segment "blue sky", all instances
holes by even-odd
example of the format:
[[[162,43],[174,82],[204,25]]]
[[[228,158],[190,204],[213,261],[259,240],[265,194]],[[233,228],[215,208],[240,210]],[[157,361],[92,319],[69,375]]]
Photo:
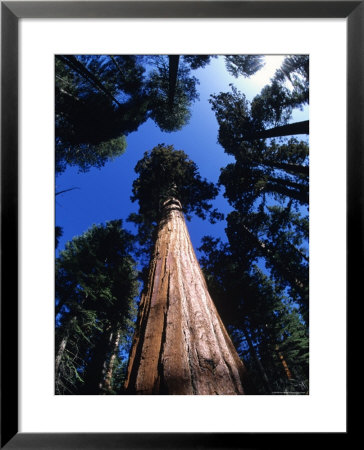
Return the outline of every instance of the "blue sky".
[[[175,149],[182,150],[198,165],[201,176],[212,182],[217,183],[221,168],[234,161],[233,157],[226,154],[223,149],[217,142],[218,125],[215,116],[208,101],[209,95],[230,90],[229,83],[233,83],[250,100],[261,91],[262,87],[269,83],[270,78],[283,60],[283,56],[277,55],[266,57],[266,65],[256,74],[248,79],[243,77],[237,79],[229,75],[225,68],[223,58],[212,59],[210,65],[192,72],[200,81],[198,88],[200,99],[193,104],[191,121],[181,131],[170,133],[162,133],[152,120],[148,120],[135,132],[128,135],[126,152],[100,169],[91,168],[87,173],[79,173],[77,168],[67,168],[64,173],[56,177],[56,192],[71,188],[77,188],[56,197],[55,211],[56,215],[56,225],[63,227],[63,234],[57,251],[63,250],[66,242],[81,234],[94,224],[100,224],[110,220],[123,219],[124,227],[130,231],[134,231],[133,225],[125,221],[131,212],[137,212],[139,206],[130,200],[132,184],[136,176],[134,168],[145,152],[162,143],[169,145],[173,145]],[[224,231],[225,221],[219,222],[213,225],[194,216],[187,224],[195,251],[201,244],[201,238],[206,234],[226,240]],[[213,206],[225,214],[231,210],[221,191]],[[308,120],[308,107],[301,111],[294,111],[293,120]]]

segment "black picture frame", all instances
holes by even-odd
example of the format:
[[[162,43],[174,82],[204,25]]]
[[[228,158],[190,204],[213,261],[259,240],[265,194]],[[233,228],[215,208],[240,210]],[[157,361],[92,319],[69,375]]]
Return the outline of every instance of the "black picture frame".
[[[299,438],[296,433],[18,433],[18,426],[18,266],[18,60],[18,23],[21,18],[279,18],[347,18],[347,72],[348,76],[347,97],[347,301],[357,290],[363,267],[363,202],[364,94],[364,1],[236,1],[71,1],[26,1],[1,1],[1,449],[132,449],[151,448],[155,449],[228,448],[272,448],[275,442],[284,448],[290,441],[306,445],[312,437],[314,444],[327,443],[327,435],[323,433],[303,433]],[[347,414],[347,433],[336,433],[335,442],[349,438],[349,423]]]

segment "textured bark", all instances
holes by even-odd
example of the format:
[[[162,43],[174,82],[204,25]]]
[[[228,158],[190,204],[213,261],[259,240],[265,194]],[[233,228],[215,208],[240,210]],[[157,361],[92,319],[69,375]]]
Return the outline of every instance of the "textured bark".
[[[141,299],[136,330],[130,356],[125,387],[127,392],[133,394],[244,394],[243,384],[246,378],[246,371],[232,343],[207,290],[207,286],[192,246],[179,201],[170,198],[164,205],[153,256],[150,265],[148,282]]]

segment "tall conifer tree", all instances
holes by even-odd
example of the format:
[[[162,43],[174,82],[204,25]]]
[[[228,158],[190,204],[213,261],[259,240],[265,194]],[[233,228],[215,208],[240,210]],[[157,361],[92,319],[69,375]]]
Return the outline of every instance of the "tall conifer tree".
[[[111,385],[112,373],[115,368],[114,360],[118,357],[121,343],[127,350],[127,343],[133,331],[133,322],[135,310],[135,298],[138,292],[137,274],[134,262],[130,255],[133,242],[132,236],[122,228],[122,221],[110,221],[104,225],[93,226],[82,235],[75,237],[69,242],[56,260],[56,363],[55,374],[57,394],[92,394],[109,393],[113,390]]]
[[[182,211],[182,205],[186,213],[195,212],[203,217],[211,207],[208,201],[217,194],[216,187],[201,178],[194,163],[181,151],[174,151],[173,147],[157,146],[138,163],[136,170],[139,175],[133,186],[134,200],[139,200],[139,211],[155,228],[154,246],[149,268],[149,273],[142,296],[132,350],[130,356],[126,386],[127,392],[141,394],[244,394],[246,387],[246,371],[236,351],[212,301],[192,246]]]

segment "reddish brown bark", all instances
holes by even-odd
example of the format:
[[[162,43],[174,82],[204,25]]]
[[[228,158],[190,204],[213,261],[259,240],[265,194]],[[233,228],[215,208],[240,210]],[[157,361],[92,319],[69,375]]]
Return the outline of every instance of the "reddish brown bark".
[[[125,386],[128,393],[145,394],[244,394],[243,384],[246,376],[246,371],[231,341],[208,292],[206,283],[194,252],[179,201],[170,198],[164,205],[153,257],[150,265],[148,282],[141,299],[136,330],[130,356],[127,377]]]

